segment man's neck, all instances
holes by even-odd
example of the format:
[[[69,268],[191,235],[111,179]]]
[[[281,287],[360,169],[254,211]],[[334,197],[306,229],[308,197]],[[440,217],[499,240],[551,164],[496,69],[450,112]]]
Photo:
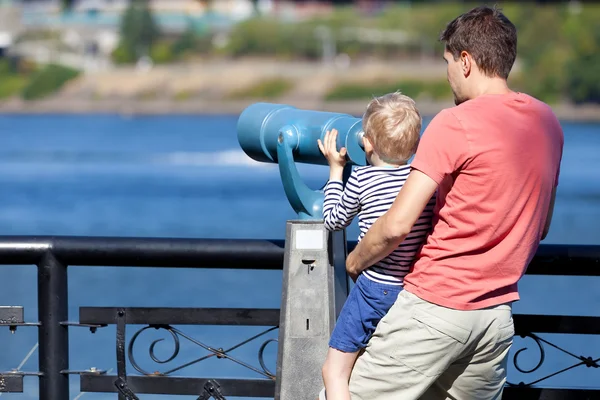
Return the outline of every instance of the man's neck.
[[[498,77],[494,78],[482,77],[481,79],[474,88],[471,98],[475,98],[484,95],[500,95],[512,93],[513,91],[509,88],[506,80]]]

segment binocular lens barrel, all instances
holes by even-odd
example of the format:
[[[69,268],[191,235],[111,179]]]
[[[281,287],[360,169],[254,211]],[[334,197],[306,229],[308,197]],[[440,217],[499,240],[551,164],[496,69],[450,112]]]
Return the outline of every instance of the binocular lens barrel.
[[[280,133],[284,130],[293,145],[294,162],[327,165],[327,162],[318,148],[317,139],[323,140],[325,133],[329,130],[334,129],[338,131],[337,145],[339,149],[346,147],[350,164],[359,165],[365,165],[366,161],[362,143],[362,119],[347,114],[319,111],[301,110],[289,105],[266,103],[255,103],[245,109],[239,117],[237,126],[238,140],[241,147],[248,156],[257,161],[277,163],[277,146]]]

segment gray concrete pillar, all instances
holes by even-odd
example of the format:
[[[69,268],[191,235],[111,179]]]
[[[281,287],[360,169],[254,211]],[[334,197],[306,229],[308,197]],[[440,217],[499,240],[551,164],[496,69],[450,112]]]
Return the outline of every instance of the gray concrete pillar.
[[[316,399],[323,386],[321,370],[328,348],[328,340],[340,310],[348,293],[348,281],[345,269],[346,243],[345,231],[329,233],[321,221],[299,220],[287,222],[282,289],[282,295],[277,364],[277,376],[275,400],[293,400]]]

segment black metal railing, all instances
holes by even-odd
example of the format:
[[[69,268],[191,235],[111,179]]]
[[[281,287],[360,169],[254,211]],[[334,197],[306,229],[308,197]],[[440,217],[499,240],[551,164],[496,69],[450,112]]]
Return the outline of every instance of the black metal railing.
[[[38,375],[40,400],[69,400],[69,375],[79,375],[81,392],[116,392],[120,399],[137,399],[139,394],[195,395],[200,399],[222,399],[228,396],[274,398],[275,376],[265,365],[263,354],[265,347],[275,339],[265,340],[265,335],[277,329],[279,322],[279,309],[96,307],[79,307],[79,322],[68,321],[68,267],[103,266],[252,269],[282,270],[284,255],[284,242],[263,240],[174,239],[82,237],[0,237],[0,265],[38,265],[38,322],[25,322],[22,306],[0,307],[0,325],[13,330],[18,326],[37,326],[39,342],[39,372],[10,371],[0,374],[0,392],[23,392],[23,376]],[[526,382],[509,382],[503,398],[530,398],[590,399],[600,398],[600,388],[592,390],[547,389],[538,387],[551,377],[575,368],[599,368],[600,351],[591,348],[588,355],[576,355],[538,335],[547,333],[599,335],[600,331],[600,317],[541,315],[515,315],[516,336],[514,348],[518,346],[518,337],[534,341],[541,355],[537,365],[529,369],[522,368],[518,361],[524,351],[517,350],[512,361],[519,372],[534,375],[546,360],[544,351],[545,345],[557,348],[573,357],[573,363],[550,374],[534,377]],[[110,375],[105,371],[94,369],[75,371],[69,369],[69,327],[85,327],[93,331],[109,325],[116,325],[116,375]],[[528,270],[528,274],[543,275],[600,276],[600,246],[570,246],[542,245]],[[162,364],[172,361],[177,357],[182,339],[204,349],[209,354],[162,372],[149,372],[141,368],[135,359],[133,350],[138,336],[150,328],[163,330],[171,336],[175,349],[169,357],[161,359],[154,354],[155,341],[150,344],[149,355],[155,363]],[[232,325],[265,326],[263,331],[229,348],[214,347],[193,338],[174,325]],[[210,358],[226,359],[251,370],[261,377],[254,379],[225,379],[213,377],[179,377],[170,375],[189,366]],[[237,359],[230,354],[234,350],[256,340],[264,340],[259,351],[259,366]],[[125,334],[128,325],[142,325],[127,344]],[[127,360],[139,374],[126,374]],[[348,252],[355,246],[355,242],[348,242]]]
[[[509,376],[504,396],[505,399],[518,399],[525,398],[538,399],[585,400],[600,399],[600,386],[596,383],[600,377],[600,370],[598,370],[598,378],[589,384],[595,389],[565,389],[540,387],[551,378],[576,368],[589,368],[598,369],[600,365],[600,348],[590,348],[587,355],[575,354],[547,339],[542,338],[539,334],[596,335],[600,335],[600,314],[593,316],[543,315],[518,314],[514,316],[515,322],[515,342],[513,346],[515,351],[511,361],[517,371],[523,374],[531,374],[532,378],[526,381],[512,382]],[[527,270],[527,275],[574,276],[600,276],[600,246],[542,245]],[[545,355],[547,348],[552,348],[570,356],[573,362],[549,373],[539,374],[547,359]],[[519,361],[529,348],[519,345],[524,340],[532,340],[539,355],[539,361],[531,368],[522,367]]]
[[[257,335],[227,349],[214,348],[193,339],[171,325],[242,325],[267,327],[263,334],[276,329],[279,324],[279,309],[124,308],[80,307],[79,322],[68,322],[68,287],[67,266],[107,266],[246,269],[281,270],[283,263],[284,241],[259,240],[170,239],[147,238],[61,237],[0,237],[0,265],[38,265],[38,310],[39,322],[25,322],[23,307],[0,307],[0,326],[8,326],[12,331],[18,326],[38,326],[39,350],[39,372],[10,371],[0,374],[0,392],[23,392],[23,376],[39,375],[40,400],[69,400],[69,374],[80,374],[81,390],[85,392],[117,392],[120,399],[137,399],[140,393],[195,395],[205,398],[224,396],[257,397],[273,397],[275,387],[273,374],[265,367],[262,359],[263,345],[259,352],[260,369],[231,356],[229,352],[261,336]],[[175,338],[175,351],[168,361],[177,357],[180,339],[184,338],[207,350],[209,354],[185,366],[213,357],[228,359],[263,375],[263,379],[219,379],[170,377],[171,372],[150,374],[140,368],[133,357],[133,347],[139,333],[149,327],[168,331]],[[111,324],[116,324],[117,375],[111,376],[100,370],[73,371],[69,369],[69,326],[89,328],[93,331]],[[146,325],[130,340],[129,347],[125,341],[126,325]],[[137,376],[126,376],[126,346],[130,363],[143,375]],[[153,353],[154,343],[150,350],[153,361],[162,362]]]

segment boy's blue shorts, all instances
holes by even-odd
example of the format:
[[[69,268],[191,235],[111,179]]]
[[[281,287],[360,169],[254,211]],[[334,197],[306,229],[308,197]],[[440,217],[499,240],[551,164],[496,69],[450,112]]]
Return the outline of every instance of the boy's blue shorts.
[[[402,290],[403,286],[383,284],[372,281],[361,274],[357,280],[348,297],[340,313],[330,339],[329,346],[343,352],[356,352],[365,347],[374,332],[377,325],[381,319],[388,311],[396,300],[398,295]]]

